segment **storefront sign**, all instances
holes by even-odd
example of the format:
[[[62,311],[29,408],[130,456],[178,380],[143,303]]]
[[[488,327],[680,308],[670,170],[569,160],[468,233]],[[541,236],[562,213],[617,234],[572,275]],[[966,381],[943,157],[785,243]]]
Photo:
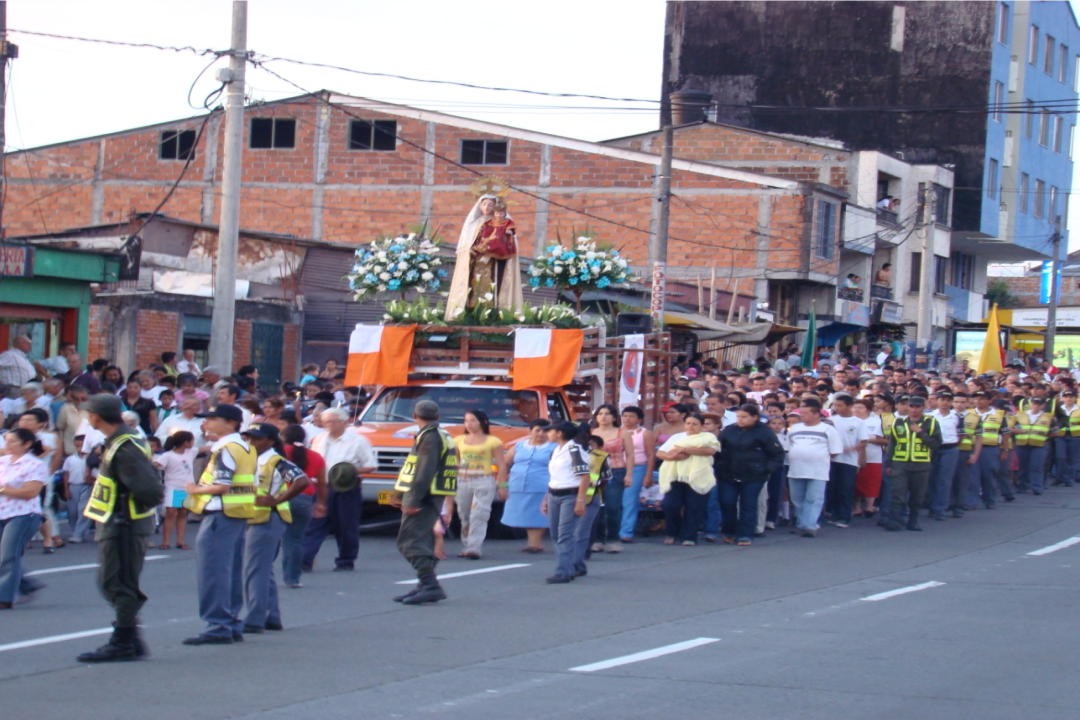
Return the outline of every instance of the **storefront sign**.
[[[33,257],[33,249],[27,246],[0,245],[0,275],[7,277],[32,277]]]
[[[902,324],[902,317],[903,307],[901,304],[890,301],[880,300],[876,301],[877,308],[875,320],[877,322],[897,325]]]
[[[838,300],[838,308],[839,322],[848,323],[865,327],[870,325],[870,306],[848,300]]]
[[[1034,308],[1032,309],[1012,309],[1012,325],[1023,327],[1047,327],[1048,310],[1044,308]],[[1056,318],[1056,327],[1080,327],[1080,308],[1058,308]]]
[[[1042,262],[1040,285],[1040,303],[1047,304],[1050,302],[1051,288],[1054,282],[1053,275],[1053,266],[1054,262],[1052,260]],[[1056,296],[1059,303],[1060,301],[1060,292],[1061,268],[1059,263],[1057,271],[1057,278],[1058,284]]]
[[[658,331],[663,326],[665,298],[666,263],[658,261],[654,263],[652,277],[652,284],[650,308],[650,313],[653,319],[653,325]]]

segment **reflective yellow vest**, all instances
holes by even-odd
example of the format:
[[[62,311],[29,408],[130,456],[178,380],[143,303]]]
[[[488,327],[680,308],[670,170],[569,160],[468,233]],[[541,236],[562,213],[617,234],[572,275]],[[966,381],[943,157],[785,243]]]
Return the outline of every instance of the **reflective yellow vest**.
[[[109,476],[112,472],[111,463],[118,449],[126,442],[131,441],[150,459],[153,455],[148,445],[135,434],[124,434],[117,437],[116,441],[104,450],[98,475],[93,486],[91,496],[84,511],[84,516],[92,520],[103,523],[107,522],[114,512],[119,493],[117,482]],[[154,514],[155,508],[144,508],[129,495],[128,500],[128,508],[129,518],[133,520],[149,517]]]
[[[255,514],[255,476],[257,468],[257,454],[254,449],[236,442],[228,442],[218,451],[214,451],[198,483],[205,486],[213,485],[214,473],[221,452],[226,451],[231,455],[236,465],[228,492],[217,497],[221,498],[223,511],[226,516],[251,520]],[[202,514],[210,500],[216,496],[207,494],[195,494],[187,497],[184,501],[184,507],[198,514]]]
[[[601,450],[589,450],[590,479],[590,486],[587,492],[587,497],[586,504],[590,503],[593,496],[600,483],[604,463],[610,454]]]
[[[979,427],[980,419],[978,413],[972,410],[967,410],[963,416],[963,421],[961,425],[962,436],[960,440],[959,449],[962,451],[969,451],[973,450],[976,433]]]
[[[910,419],[903,422],[896,422],[890,430],[895,443],[892,458],[892,462],[930,463],[932,459],[932,450],[919,437],[908,431]],[[934,418],[927,416],[922,419],[921,424],[929,418],[930,422],[928,432],[932,433],[938,422]]]
[[[1017,427],[1014,436],[1017,446],[1043,447],[1048,439],[1053,418],[1052,413],[1044,412],[1032,423],[1028,412],[1019,412],[1016,417]]]
[[[279,463],[286,458],[276,454],[269,458],[262,468],[258,470],[258,482],[255,492],[256,496],[268,496],[272,487],[273,477]],[[287,523],[291,523],[291,512],[288,502],[282,502],[274,507],[254,506],[254,515],[247,523],[252,524],[261,524],[269,521],[272,511],[276,510],[281,518]],[[287,485],[283,484],[280,493],[284,494],[288,489]]]
[[[890,434],[892,428],[896,421],[895,413],[889,412],[879,414],[882,422],[883,436]]]
[[[1080,406],[1076,406],[1071,412],[1067,412],[1063,406],[1061,410],[1068,422],[1067,426],[1063,429],[1063,434],[1068,437],[1080,437]]]
[[[1058,406],[1057,398],[1050,397],[1046,398],[1045,411],[1051,414],[1056,414]],[[1030,399],[1025,398],[1019,402],[1018,410],[1025,412],[1028,412],[1031,408],[1031,404]]]
[[[1005,411],[998,409],[991,409],[990,413],[982,420],[982,433],[983,445],[993,447],[1001,445],[1001,434],[1002,428],[1006,423]]]
[[[452,437],[442,429],[429,425],[419,432],[414,441],[413,450],[407,457],[400,472],[394,487],[395,491],[404,493],[409,491],[415,477],[415,468],[417,461],[415,450],[423,433],[434,430],[438,432],[443,443],[443,447],[439,462],[439,466],[431,485],[430,491],[432,495],[448,496],[456,494],[457,486],[457,457],[456,448]]]

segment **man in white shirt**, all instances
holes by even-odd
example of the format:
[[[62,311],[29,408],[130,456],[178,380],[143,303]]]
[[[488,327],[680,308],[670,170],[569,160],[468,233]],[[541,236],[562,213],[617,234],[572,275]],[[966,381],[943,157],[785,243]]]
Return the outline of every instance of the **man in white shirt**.
[[[200,448],[206,445],[207,441],[204,436],[202,430],[203,419],[195,416],[200,412],[200,403],[195,398],[187,398],[180,403],[180,412],[169,416],[159,424],[155,436],[164,444],[167,438],[178,431],[188,431],[194,435],[196,448]]]
[[[9,397],[15,397],[21,387],[33,379],[39,373],[28,356],[33,344],[28,336],[17,336],[12,340],[10,349],[0,354],[0,383],[9,386]]]
[[[953,394],[945,390],[941,390],[936,395],[937,408],[927,414],[937,420],[942,436],[942,444],[934,454],[931,469],[929,490],[930,508],[929,515],[931,519],[942,521],[946,519],[946,513],[949,508],[953,485],[959,459],[959,444],[962,431],[960,415],[953,410]]]
[[[20,389],[20,397],[14,400],[11,409],[11,414],[20,415],[32,408],[38,408],[45,409],[48,413],[50,403],[52,398],[44,394],[43,385],[36,382],[27,382]]]
[[[179,374],[192,374],[199,378],[202,372],[195,360],[195,355],[194,350],[188,349],[183,351],[183,358],[176,363],[176,369]]]
[[[869,437],[866,422],[852,413],[854,400],[849,393],[836,393],[833,397],[830,421],[841,437],[844,451],[832,459],[828,489],[831,519],[829,524],[839,528],[847,528],[851,523],[854,500],[855,480],[858,472],[861,452],[866,446]]]
[[[313,517],[305,532],[302,564],[305,571],[310,572],[320,548],[329,533],[333,530],[338,547],[338,555],[335,561],[334,572],[353,571],[359,548],[359,528],[361,517],[361,491],[359,482],[349,489],[334,489],[335,465],[352,465],[358,477],[375,469],[375,461],[371,446],[367,439],[349,428],[349,415],[344,409],[336,408],[322,411],[321,419],[326,431],[312,440],[312,449],[324,457],[331,486],[328,495],[326,516],[318,518]]]
[[[803,399],[800,409],[802,421],[791,427],[788,432],[790,447],[788,454],[789,494],[797,516],[797,529],[791,532],[801,532],[803,537],[815,537],[829,479],[831,459],[844,452],[843,441],[839,432],[832,426],[822,422],[820,403],[812,398]]]

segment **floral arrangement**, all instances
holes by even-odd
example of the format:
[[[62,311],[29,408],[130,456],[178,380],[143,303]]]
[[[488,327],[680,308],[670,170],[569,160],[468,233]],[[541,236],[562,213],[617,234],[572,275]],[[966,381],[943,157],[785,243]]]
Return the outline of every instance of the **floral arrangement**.
[[[534,290],[541,287],[556,288],[562,290],[581,291],[606,288],[613,284],[627,281],[631,275],[628,262],[614,247],[599,244],[586,234],[576,238],[573,247],[553,245],[547,247],[544,255],[534,261],[530,270],[531,277],[529,283]]]
[[[565,329],[583,327],[576,310],[568,306],[555,304],[533,305],[526,303],[516,312],[510,309],[499,310],[486,303],[482,302],[473,308],[466,309],[450,324],[444,320],[445,307],[441,304],[433,305],[423,296],[413,302],[397,300],[386,303],[383,320],[387,322],[410,323],[438,326],[478,326],[507,327],[517,325],[547,325]]]
[[[426,297],[422,296],[412,303],[401,300],[395,300],[385,303],[384,321],[400,323],[415,323],[423,325],[445,325],[444,319],[445,307],[441,304],[432,306],[428,301]]]
[[[346,276],[358,302],[375,293],[396,292],[404,293],[409,290],[415,290],[420,293],[440,291],[448,274],[442,267],[443,261],[438,254],[438,240],[426,237],[425,230],[375,240],[366,248],[355,251],[357,260],[352,269]]]

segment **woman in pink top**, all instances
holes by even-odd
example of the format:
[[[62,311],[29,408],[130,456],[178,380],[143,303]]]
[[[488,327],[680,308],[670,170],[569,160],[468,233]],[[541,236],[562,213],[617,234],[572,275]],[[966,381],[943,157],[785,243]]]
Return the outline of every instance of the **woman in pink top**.
[[[632,476],[634,468],[634,446],[630,435],[623,432],[619,424],[618,410],[614,405],[605,404],[594,410],[592,434],[604,441],[602,450],[608,454],[608,462],[612,472],[612,477],[603,490],[603,505],[592,529],[592,539],[591,552],[605,552],[616,553],[624,550],[619,538],[623,512],[623,494],[628,481],[628,474]]]
[[[23,577],[22,561],[25,548],[42,522],[42,509],[39,497],[47,479],[47,465],[38,457],[44,452],[41,443],[31,431],[19,427],[5,434],[5,455],[0,456],[0,610],[13,608],[16,591],[23,595],[30,595],[39,587]]]

